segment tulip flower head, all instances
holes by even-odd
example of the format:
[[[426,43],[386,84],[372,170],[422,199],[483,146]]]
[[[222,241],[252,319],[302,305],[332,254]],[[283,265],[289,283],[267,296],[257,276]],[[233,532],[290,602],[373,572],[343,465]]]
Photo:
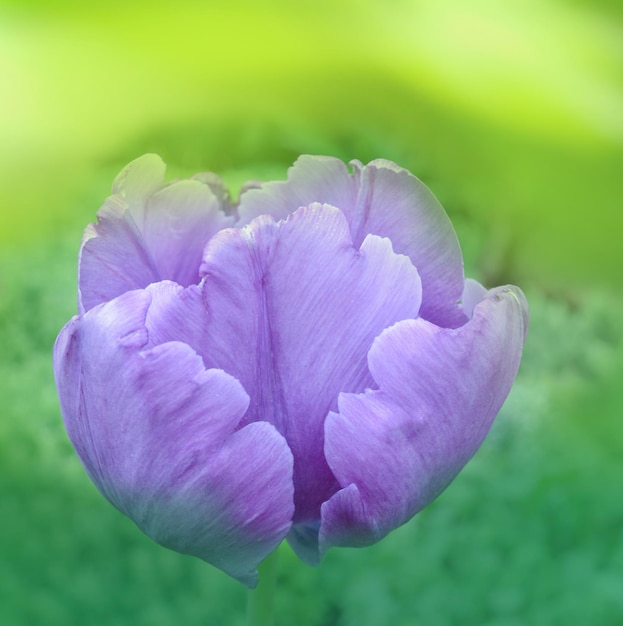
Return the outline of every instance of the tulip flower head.
[[[371,545],[408,520],[443,491],[479,447],[509,391],[518,368],[527,327],[527,305],[521,290],[511,285],[488,290],[463,275],[462,255],[451,223],[432,193],[412,174],[388,161],[351,162],[352,170],[336,158],[301,156],[290,170],[287,180],[245,187],[237,203],[231,202],[222,182],[212,173],[163,184],[165,165],[156,155],[146,155],[129,164],[115,180],[113,191],[85,232],[79,257],[79,313],[61,330],[53,351],[56,380],[66,430],[91,479],[105,497],[153,539],[168,548],[204,559],[247,585],[255,585],[257,565],[285,538],[304,561],[316,565],[330,547]]]

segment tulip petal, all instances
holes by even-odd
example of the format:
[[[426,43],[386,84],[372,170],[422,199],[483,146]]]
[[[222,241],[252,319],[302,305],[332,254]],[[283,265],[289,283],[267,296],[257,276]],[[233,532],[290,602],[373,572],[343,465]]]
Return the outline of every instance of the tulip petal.
[[[233,217],[226,216],[221,203],[208,183],[196,178],[162,185],[165,165],[156,155],[148,154],[130,163],[117,178],[113,186],[113,193],[98,212],[98,222],[86,229],[80,254],[79,287],[81,311],[86,311],[129,290],[145,287],[151,283],[166,279],[172,280],[184,286],[199,282],[198,271],[205,244],[216,231],[233,224]]]
[[[202,290],[200,286],[194,285],[184,288],[176,283],[169,281],[164,281],[147,286],[146,291],[151,297],[151,302],[145,320],[145,325],[148,331],[149,345],[156,345],[172,341],[181,341],[192,347],[196,351],[208,341],[209,326],[207,316],[207,312],[203,302]]]
[[[293,512],[292,455],[283,437],[268,422],[239,426],[250,401],[240,382],[219,369],[206,369],[200,357],[185,343],[174,341],[152,346],[145,322],[152,297],[148,291],[131,291],[72,320],[62,331],[55,346],[55,374],[68,435],[92,479],[106,497],[156,541],[169,548],[205,559],[251,587],[256,581],[255,567],[278,545],[290,529]]]
[[[369,368],[379,388],[360,394],[341,394],[338,411],[328,415],[325,430],[325,448],[327,460],[342,489],[323,505],[320,535],[320,554],[331,546],[361,546],[373,543],[407,520],[436,497],[451,481],[477,450],[508,393],[518,368],[527,326],[527,304],[521,291],[514,286],[494,289],[475,307],[473,318],[457,330],[440,328],[423,319],[405,320],[388,329],[377,338],[369,354]]]
[[[287,181],[273,181],[261,184],[258,188],[247,190],[240,198],[238,210],[241,225],[245,225],[261,215],[269,215],[276,220],[283,220],[299,208],[315,203],[329,204],[340,209],[346,214],[355,201],[357,192],[356,181],[349,173],[346,165],[340,160],[334,157],[302,155],[296,161],[293,166],[289,168]]]
[[[292,524],[293,525],[287,537],[287,541],[293,550],[302,561],[312,566],[317,566],[320,561],[318,546],[318,538],[320,526],[320,520],[312,522]]]
[[[365,166],[357,161],[350,163],[356,169],[352,175],[340,160],[329,157],[301,156],[289,170],[287,181],[270,182],[244,194],[240,199],[239,214],[243,224],[262,214],[268,214],[277,219],[283,219],[298,208],[314,202],[328,203],[342,210],[349,224],[354,245],[358,247],[369,233],[390,238],[395,253],[408,255],[420,274],[422,282],[422,304],[420,315],[439,326],[456,327],[465,323],[466,318],[459,304],[464,282],[462,257],[456,234],[445,212],[431,191],[418,179],[406,170],[387,160],[378,159]]]
[[[324,421],[329,410],[337,408],[337,397],[341,391],[361,392],[373,383],[367,368],[367,354],[376,336],[397,321],[417,316],[421,299],[419,275],[407,257],[393,253],[390,240],[367,236],[359,249],[353,248],[347,223],[342,213],[334,207],[316,204],[297,210],[288,220],[277,223],[265,215],[242,229],[223,231],[214,236],[206,248],[202,270],[204,277],[203,292],[208,324],[204,345],[197,348],[207,366],[221,368],[235,376],[249,393],[251,404],[243,422],[268,420],[286,437],[295,458],[294,479],[295,485],[296,523],[319,520],[321,504],[339,487],[326,463],[323,450]]]
[[[477,281],[471,278],[467,278],[465,281],[463,292],[461,299],[461,306],[467,318],[471,319],[472,318],[475,306],[483,300],[487,295],[487,289]]]
[[[416,177],[406,170],[387,160],[378,159],[364,166],[354,161],[359,190],[354,213],[349,220],[355,244],[368,233],[390,238],[395,251],[407,255],[418,269],[422,282],[423,297],[420,316],[440,326],[455,327],[464,323],[466,319],[458,303],[462,294],[464,281],[462,255],[456,234],[446,213],[430,190]]]

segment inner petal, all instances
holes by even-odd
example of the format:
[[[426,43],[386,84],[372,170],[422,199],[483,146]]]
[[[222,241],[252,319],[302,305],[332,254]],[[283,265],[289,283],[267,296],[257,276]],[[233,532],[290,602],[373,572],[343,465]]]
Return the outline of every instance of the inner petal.
[[[396,321],[417,317],[421,301],[420,277],[407,256],[394,254],[390,240],[371,235],[366,237],[359,249],[353,247],[348,224],[340,210],[328,205],[315,204],[299,209],[285,221],[277,222],[265,215],[243,228],[218,232],[207,245],[201,270],[207,329],[197,350],[202,354],[207,368],[221,368],[239,379],[252,401],[241,424],[268,420],[284,435],[294,455],[295,522],[318,520],[320,505],[339,487],[324,458],[324,422],[328,411],[336,409],[339,392],[359,392],[374,384],[367,367],[367,354],[376,336]]]
[[[406,170],[387,160],[377,159],[366,165],[354,160],[350,164],[355,171],[350,172],[344,163],[333,157],[302,155],[288,171],[287,181],[275,181],[264,184],[241,197],[239,212],[241,223],[248,223],[252,217],[267,214],[282,220],[295,209],[313,202],[329,203],[340,208],[348,221],[354,244],[358,247],[368,233],[390,238],[395,252],[407,255],[418,269],[422,281],[423,297],[420,315],[437,325],[455,328],[463,325],[468,319],[457,304],[461,297],[464,281],[462,256],[457,237],[448,216],[430,190],[418,179]]]

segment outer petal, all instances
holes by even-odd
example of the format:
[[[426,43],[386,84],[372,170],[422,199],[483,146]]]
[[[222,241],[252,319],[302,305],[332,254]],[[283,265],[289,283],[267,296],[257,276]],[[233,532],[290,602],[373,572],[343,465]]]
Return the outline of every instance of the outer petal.
[[[196,178],[162,185],[165,166],[159,157],[150,154],[133,161],[118,176],[113,186],[113,194],[98,211],[98,222],[86,229],[80,254],[79,275],[80,308],[84,311],[132,289],[141,288],[166,278],[185,286],[199,281],[198,272],[204,245],[215,232],[233,223],[233,217],[226,216],[221,202],[212,189],[215,185],[211,178],[204,181]]]
[[[283,437],[269,423],[256,423],[237,431],[249,399],[239,382],[221,370],[205,368],[200,357],[186,344],[175,341],[150,347],[145,321],[151,298],[149,292],[133,290],[72,320],[59,335],[54,352],[56,379],[68,434],[87,470],[100,491],[147,534],[166,547],[204,559],[249,585],[254,585],[256,565],[288,534],[293,513],[292,455]]]
[[[386,331],[376,340],[369,354],[369,368],[380,389],[362,394],[342,394],[339,403],[339,412],[330,414],[326,423],[326,457],[343,489],[323,505],[320,538],[321,553],[331,546],[359,546],[373,543],[410,518],[439,494],[477,450],[508,393],[518,368],[527,326],[527,304],[520,290],[514,286],[494,289],[475,308],[473,318],[463,327],[452,330],[439,328],[422,319],[402,321]]]
[[[421,181],[404,169],[387,160],[378,159],[365,166],[357,161],[351,162],[356,171],[351,175],[344,164],[336,158],[301,156],[288,173],[288,180],[268,183],[256,190],[249,191],[241,198],[239,212],[242,224],[261,214],[269,214],[280,220],[300,207],[315,202],[329,203],[341,209],[348,220],[354,245],[358,247],[369,233],[390,238],[395,252],[408,255],[420,274],[422,282],[423,297],[420,315],[440,326],[457,328],[467,320],[459,304],[463,288],[463,268],[461,252],[454,230],[444,210],[431,192]]]
[[[294,455],[296,522],[319,520],[320,505],[339,487],[324,459],[323,443],[324,421],[329,410],[337,408],[337,396],[342,391],[362,391],[373,383],[368,371],[366,357],[374,339],[383,330],[397,321],[417,316],[420,303],[420,282],[417,272],[407,257],[394,254],[389,241],[372,236],[366,238],[359,250],[352,246],[347,224],[342,213],[331,206],[313,205],[296,211],[286,222],[276,223],[266,215],[245,228],[219,232],[207,245],[202,271],[205,275],[203,289],[207,314],[205,342],[199,349],[208,367],[222,368],[238,378],[250,395],[251,403],[244,421],[268,420],[286,437]]]

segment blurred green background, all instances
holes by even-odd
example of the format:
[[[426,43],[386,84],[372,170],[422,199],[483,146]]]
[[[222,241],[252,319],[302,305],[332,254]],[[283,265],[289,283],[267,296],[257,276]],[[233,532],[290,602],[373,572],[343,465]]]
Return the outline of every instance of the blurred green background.
[[[168,163],[170,178],[209,169],[223,174],[234,190],[246,179],[284,178],[287,168],[300,153],[330,154],[346,159],[389,158],[410,169],[430,186],[452,217],[464,250],[467,273],[490,285],[517,282],[530,297],[532,321],[524,361],[515,386],[484,447],[450,488],[430,507],[376,546],[362,550],[333,550],[318,569],[307,568],[287,551],[281,565],[278,624],[431,626],[623,625],[623,444],[621,375],[623,371],[623,218],[623,4],[604,0],[529,0],[502,2],[446,0],[350,1],[107,1],[95,6],[81,1],[0,1],[0,621],[11,625],[243,625],[245,589],[214,568],[155,546],[103,499],[89,482],[64,434],[51,371],[51,348],[57,332],[76,310],[76,257],[82,231],[109,192],[113,178],[124,164],[147,151],[159,152]]]

